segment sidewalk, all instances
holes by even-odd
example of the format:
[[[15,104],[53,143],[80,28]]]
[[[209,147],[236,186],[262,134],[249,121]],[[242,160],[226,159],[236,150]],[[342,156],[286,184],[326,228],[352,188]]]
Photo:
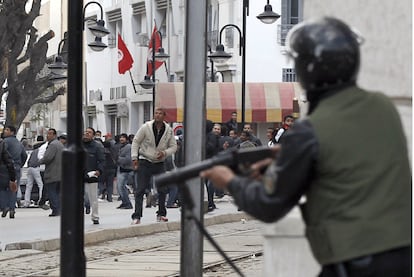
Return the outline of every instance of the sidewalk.
[[[115,209],[121,203],[117,201],[111,202],[104,201],[99,203],[100,225],[93,225],[90,215],[85,215],[85,245],[104,241],[160,232],[176,230],[180,230],[181,213],[179,208],[171,209],[167,210],[168,223],[156,223],[156,207],[148,208],[144,208],[140,225],[131,225],[131,215],[134,210]],[[29,249],[48,251],[59,249],[60,245],[59,239],[60,235],[60,217],[47,217],[51,213],[50,209],[46,211],[39,208],[20,208],[16,210],[16,219],[0,218],[0,249],[10,250]],[[247,215],[245,213],[237,211],[237,207],[232,203],[231,197],[226,196],[221,199],[215,199],[218,209],[204,215],[204,221],[206,226],[214,224],[219,224],[228,222],[239,221]]]

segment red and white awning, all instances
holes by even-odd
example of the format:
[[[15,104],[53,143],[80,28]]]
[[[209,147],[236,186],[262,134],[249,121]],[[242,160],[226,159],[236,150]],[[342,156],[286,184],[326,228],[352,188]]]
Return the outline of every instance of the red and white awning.
[[[247,83],[245,95],[245,122],[281,122],[284,116],[293,113],[293,98],[299,99],[302,91],[298,83],[284,82],[278,83]],[[241,83],[223,83],[207,83],[206,90],[206,105],[207,119],[216,122],[225,122],[229,120],[233,111],[236,111],[238,115],[238,121],[241,121]],[[157,84],[155,105],[164,108],[167,113],[166,117],[166,121],[171,122],[182,122],[184,114],[184,83],[175,83],[161,83]]]

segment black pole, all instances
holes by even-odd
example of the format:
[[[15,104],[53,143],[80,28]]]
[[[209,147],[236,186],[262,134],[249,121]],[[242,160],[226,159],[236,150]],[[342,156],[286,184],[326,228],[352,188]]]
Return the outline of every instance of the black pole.
[[[210,60],[211,66],[211,82],[215,82],[214,67],[214,62],[211,58]]]
[[[152,66],[152,78],[153,82],[152,95],[152,114],[154,114],[155,110],[155,94],[156,90],[155,85],[156,87],[155,72],[155,61],[156,41],[155,36],[156,35],[152,36],[152,62],[151,60]]]
[[[82,277],[86,276],[85,270],[86,262],[84,251],[84,225],[83,202],[84,189],[83,178],[84,158],[85,152],[82,146],[82,90],[83,69],[82,65],[83,57],[82,49],[83,45],[83,1],[73,0],[68,0],[68,9],[68,51],[67,111],[68,133],[68,147],[63,151],[62,160],[61,206],[61,231],[60,242],[61,246],[60,257],[60,276],[65,277],[70,277],[75,276]]]
[[[246,88],[246,71],[245,67],[246,59],[246,18],[248,14],[248,12],[249,0],[243,0],[243,13],[242,40],[242,46],[243,50],[242,55],[242,97],[241,101],[242,109],[242,128],[244,128],[245,120],[245,116]]]
[[[137,94],[137,92],[134,81],[132,75],[131,71],[129,70],[128,70],[132,84],[134,91],[135,94]]]

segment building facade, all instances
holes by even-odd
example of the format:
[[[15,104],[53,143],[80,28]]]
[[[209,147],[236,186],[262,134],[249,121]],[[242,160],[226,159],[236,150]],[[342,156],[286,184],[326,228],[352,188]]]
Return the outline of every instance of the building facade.
[[[156,71],[156,83],[183,82],[185,77],[184,67],[185,61],[185,0],[132,0],[128,1],[103,0],[97,1],[101,4],[106,27],[111,33],[101,40],[109,46],[101,52],[96,52],[85,46],[95,38],[87,28],[97,19],[101,19],[99,5],[92,4],[88,5],[89,1],[84,1],[87,6],[85,10],[84,55],[84,70],[85,74],[83,111],[86,124],[102,131],[117,134],[122,132],[135,133],[144,122],[152,118],[152,90],[142,88],[139,84],[144,78],[147,72],[148,44],[155,25],[162,35],[162,46],[170,56],[166,63]],[[274,24],[264,24],[255,17],[264,11],[265,1],[250,1],[249,14],[246,19],[246,83],[260,83],[291,82],[296,80],[291,62],[287,59],[284,43],[288,30],[302,18],[302,0],[276,0],[271,2],[274,12],[281,14],[281,18]],[[219,35],[220,29],[227,24],[233,24],[242,28],[243,12],[243,0],[213,0],[208,3],[207,48],[213,51],[220,40]],[[240,83],[242,78],[242,58],[239,54],[240,43],[242,39],[236,28],[226,28],[223,32],[221,40],[227,51],[232,54],[232,58],[224,64],[213,64],[207,59],[206,80],[211,81],[212,74],[215,82],[233,82]],[[62,11],[61,19],[48,20],[50,28],[60,30],[50,47],[50,55],[57,53],[57,46],[64,33],[67,5],[66,1],[44,1],[44,10],[54,18],[51,14],[59,5]],[[118,74],[118,58],[117,37],[120,34],[134,60],[132,68],[124,74]],[[48,119],[48,124],[64,131],[66,127],[65,107],[59,107]],[[269,124],[273,125],[280,120],[276,118],[268,124],[262,123],[255,126],[260,136],[265,137],[265,131]],[[209,50],[204,55],[208,59]],[[297,90],[294,97],[301,93]]]

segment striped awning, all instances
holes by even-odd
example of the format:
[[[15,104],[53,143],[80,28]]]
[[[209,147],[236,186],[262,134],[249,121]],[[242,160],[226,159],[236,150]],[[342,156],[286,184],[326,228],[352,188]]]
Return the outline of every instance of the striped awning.
[[[293,98],[299,99],[300,95],[302,91],[298,83],[282,82],[278,83],[247,83],[245,95],[245,122],[281,122],[284,116],[293,113]],[[207,83],[206,90],[206,105],[207,119],[216,122],[227,122],[231,117],[231,113],[236,111],[238,115],[238,121],[241,121],[241,83]],[[158,83],[156,89],[156,99],[155,105],[163,108],[167,111],[166,120],[169,122],[183,122],[184,110],[184,83],[175,83]]]

